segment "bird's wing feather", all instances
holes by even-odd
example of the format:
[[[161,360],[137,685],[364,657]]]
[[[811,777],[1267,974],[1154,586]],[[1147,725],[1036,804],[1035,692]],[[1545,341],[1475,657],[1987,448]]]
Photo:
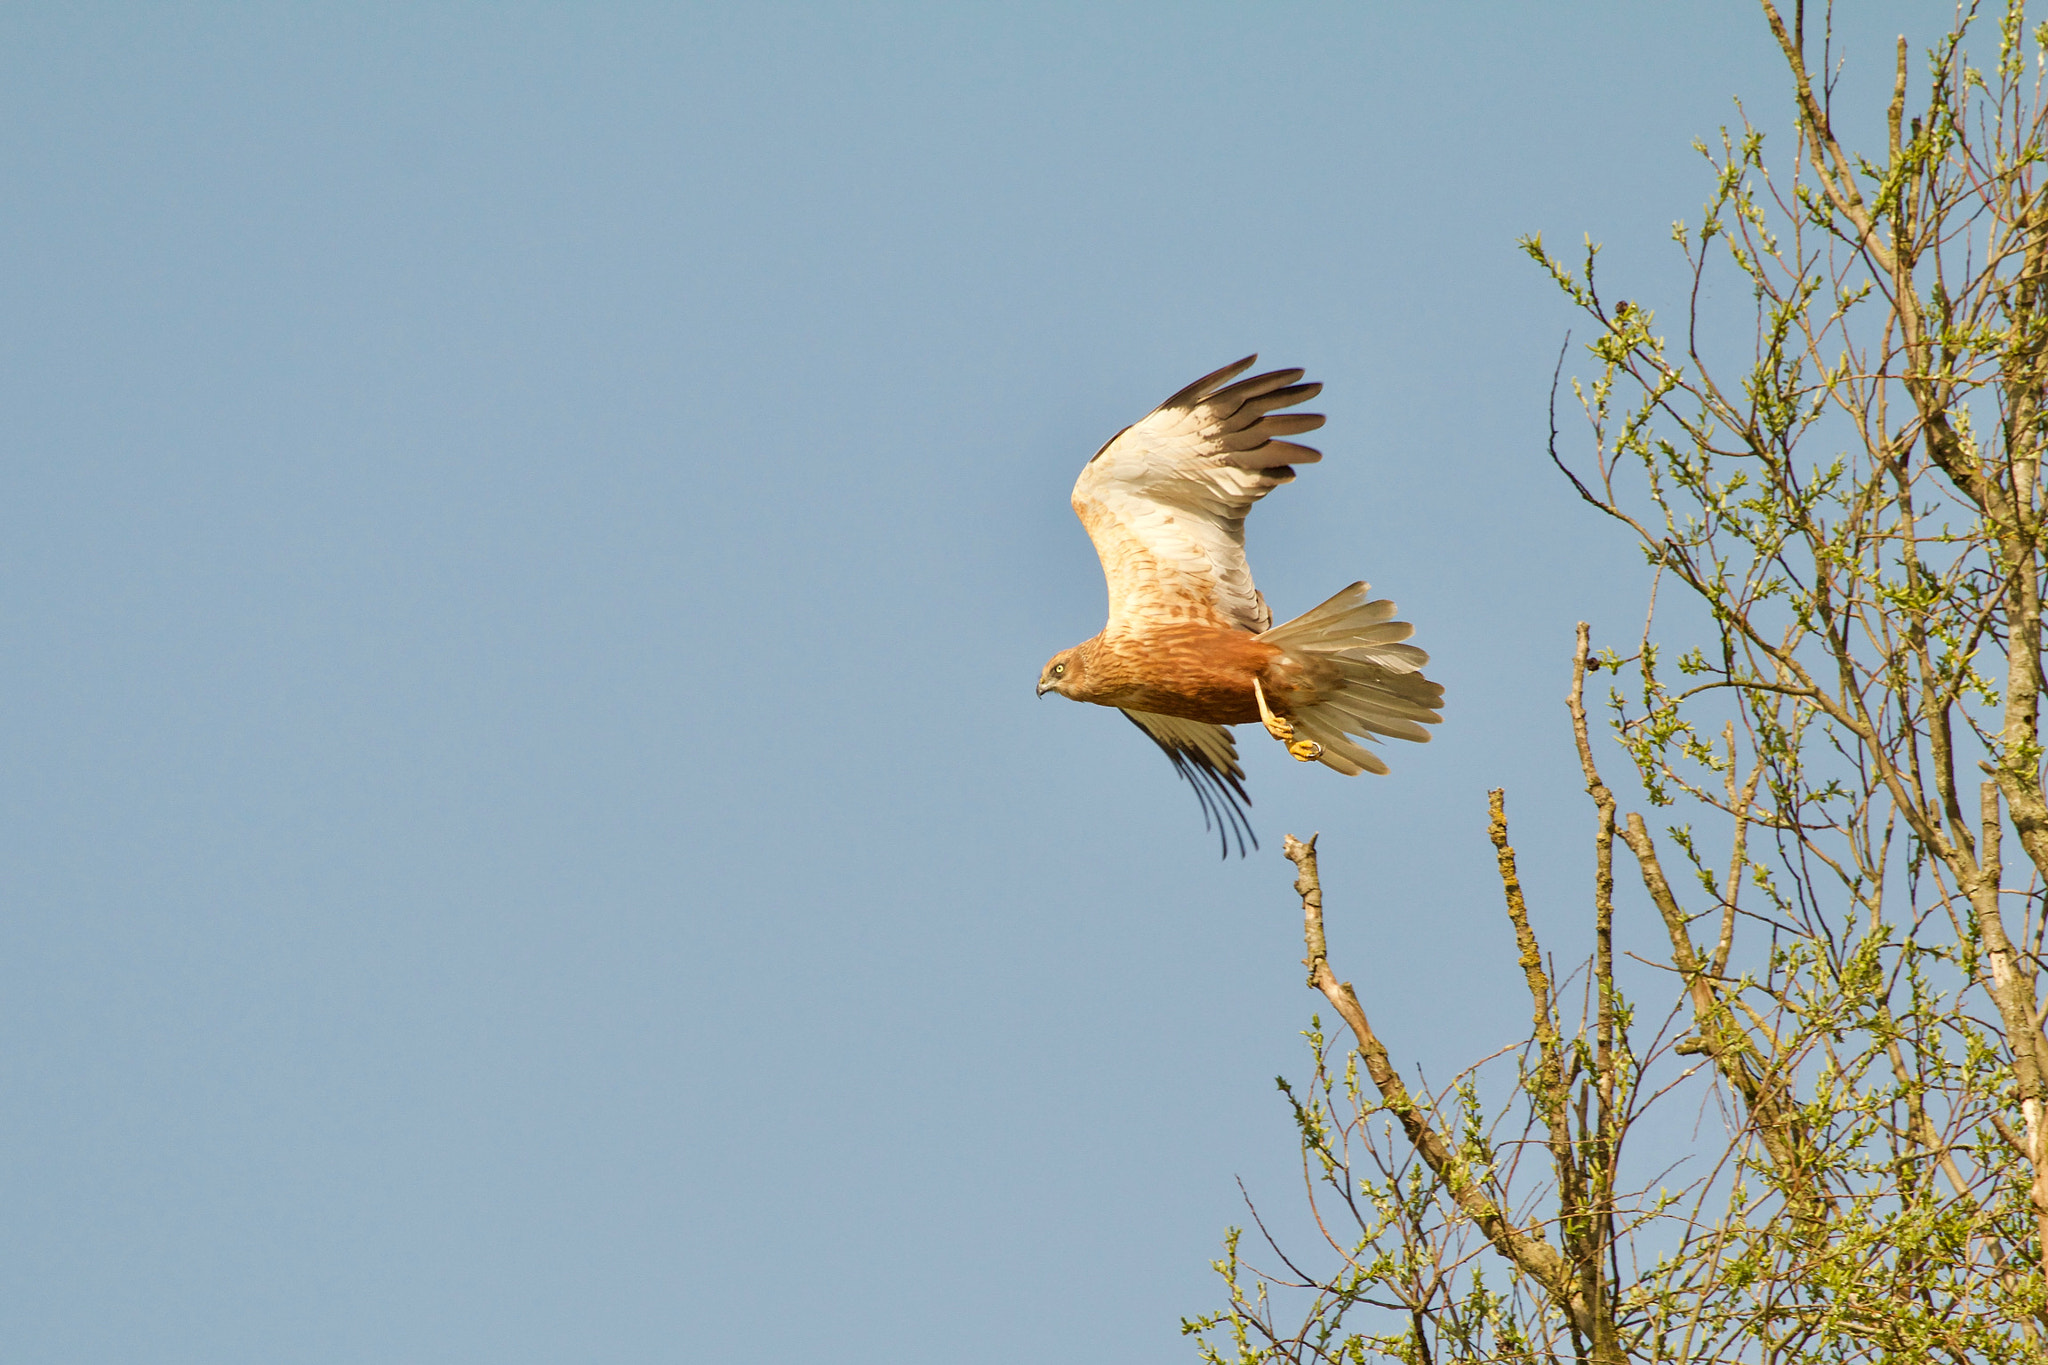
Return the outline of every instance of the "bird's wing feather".
[[[1226,859],[1233,835],[1243,855],[1247,839],[1254,848],[1258,842],[1250,827],[1247,810],[1250,800],[1242,785],[1244,777],[1231,732],[1223,726],[1154,713],[1123,709],[1123,714],[1153,739],[1169,757],[1178,773],[1193,786],[1205,817],[1205,827],[1217,829]]]
[[[1099,552],[1109,589],[1108,634],[1142,633],[1160,625],[1194,622],[1261,632],[1271,624],[1270,614],[1255,587],[1244,553],[1243,524],[1252,503],[1295,476],[1291,464],[1317,462],[1321,452],[1277,438],[1321,427],[1321,415],[1276,411],[1310,399],[1322,385],[1297,383],[1303,371],[1289,368],[1230,383],[1256,360],[1255,354],[1197,380],[1108,442],[1086,465],[1073,490],[1073,505]]]

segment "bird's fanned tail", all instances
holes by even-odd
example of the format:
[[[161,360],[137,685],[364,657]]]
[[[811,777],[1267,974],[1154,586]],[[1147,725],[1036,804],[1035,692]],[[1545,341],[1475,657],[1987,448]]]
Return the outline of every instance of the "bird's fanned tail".
[[[1383,736],[1427,743],[1431,733],[1422,727],[1439,723],[1444,689],[1420,674],[1429,657],[1421,648],[1404,643],[1414,628],[1393,618],[1396,608],[1392,601],[1369,599],[1369,584],[1357,581],[1315,608],[1258,636],[1326,676],[1325,694],[1312,704],[1295,707],[1291,719],[1298,734],[1322,746],[1321,762],[1346,776],[1366,772],[1383,775],[1390,770],[1379,756],[1348,737]]]

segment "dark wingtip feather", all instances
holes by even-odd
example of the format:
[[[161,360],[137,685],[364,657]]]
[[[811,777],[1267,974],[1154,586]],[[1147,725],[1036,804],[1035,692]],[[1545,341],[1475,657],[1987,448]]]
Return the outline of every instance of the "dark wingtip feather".
[[[1200,752],[1160,743],[1176,771],[1193,788],[1204,817],[1205,830],[1214,829],[1219,835],[1222,859],[1227,860],[1233,838],[1241,858],[1260,846],[1247,815],[1251,800],[1237,775],[1217,768]],[[1148,735],[1158,744],[1159,738],[1148,731]]]
[[[1205,829],[1210,828],[1210,815],[1213,810],[1220,844],[1220,856],[1227,861],[1231,838],[1235,837],[1240,857],[1248,856],[1246,841],[1255,849],[1259,845],[1244,808],[1251,802],[1236,780],[1184,755],[1172,755],[1177,769],[1194,789],[1204,813]]]
[[[1259,410],[1290,406],[1321,392],[1321,383],[1297,384],[1305,372],[1302,368],[1292,367],[1260,374],[1237,382],[1208,395],[1205,400],[1218,406],[1234,409],[1253,400],[1263,399]]]
[[[1236,780],[1215,770],[1191,755],[1176,752],[1168,754],[1177,771],[1193,788],[1204,817],[1205,830],[1213,828],[1219,834],[1220,856],[1227,861],[1232,839],[1236,841],[1240,858],[1248,856],[1247,841],[1252,849],[1259,846],[1245,809],[1251,802]]]
[[[1159,404],[1161,409],[1179,406],[1206,394],[1210,389],[1227,381],[1251,366],[1257,359],[1257,353],[1253,353],[1231,364],[1214,371],[1193,382]]]

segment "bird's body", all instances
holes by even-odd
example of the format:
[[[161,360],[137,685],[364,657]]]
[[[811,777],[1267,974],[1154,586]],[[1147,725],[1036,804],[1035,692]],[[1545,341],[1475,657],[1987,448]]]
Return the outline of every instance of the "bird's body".
[[[1275,438],[1316,429],[1325,420],[1319,415],[1276,411],[1312,398],[1321,385],[1297,383],[1301,370],[1277,371],[1230,384],[1256,358],[1249,357],[1193,383],[1107,443],[1087,464],[1075,486],[1072,504],[1098,550],[1109,589],[1109,621],[1096,637],[1052,657],[1041,674],[1037,691],[1121,709],[1163,748],[1227,835],[1249,836],[1241,769],[1228,725],[1260,721],[1302,761],[1317,760],[1343,774],[1388,771],[1380,759],[1348,736],[1380,735],[1423,741],[1438,717],[1443,689],[1420,675],[1428,655],[1403,642],[1413,629],[1393,619],[1393,603],[1366,600],[1367,584],[1356,582],[1313,610],[1275,628],[1242,551],[1244,518],[1254,502],[1295,475],[1291,464],[1317,462],[1320,452]]]
[[[1250,688],[1253,677],[1267,678],[1270,667],[1282,659],[1280,651],[1242,630],[1189,622],[1160,627],[1143,634],[1100,634],[1077,649],[1075,686],[1062,694],[1074,700],[1220,724],[1241,724],[1261,717]]]
[[[1280,649],[1243,630],[1198,623],[1173,623],[1141,633],[1101,634],[1077,648],[1077,685],[1060,691],[1071,699],[1219,725],[1250,723],[1261,720],[1251,679],[1258,678],[1273,709],[1286,715],[1300,686],[1301,668]]]

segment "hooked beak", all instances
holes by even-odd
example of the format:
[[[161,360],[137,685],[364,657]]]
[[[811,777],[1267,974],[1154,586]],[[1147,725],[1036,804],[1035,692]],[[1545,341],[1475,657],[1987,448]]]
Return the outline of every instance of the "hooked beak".
[[[1042,679],[1037,684],[1036,689],[1036,693],[1040,698],[1050,689],[1050,685]]]

